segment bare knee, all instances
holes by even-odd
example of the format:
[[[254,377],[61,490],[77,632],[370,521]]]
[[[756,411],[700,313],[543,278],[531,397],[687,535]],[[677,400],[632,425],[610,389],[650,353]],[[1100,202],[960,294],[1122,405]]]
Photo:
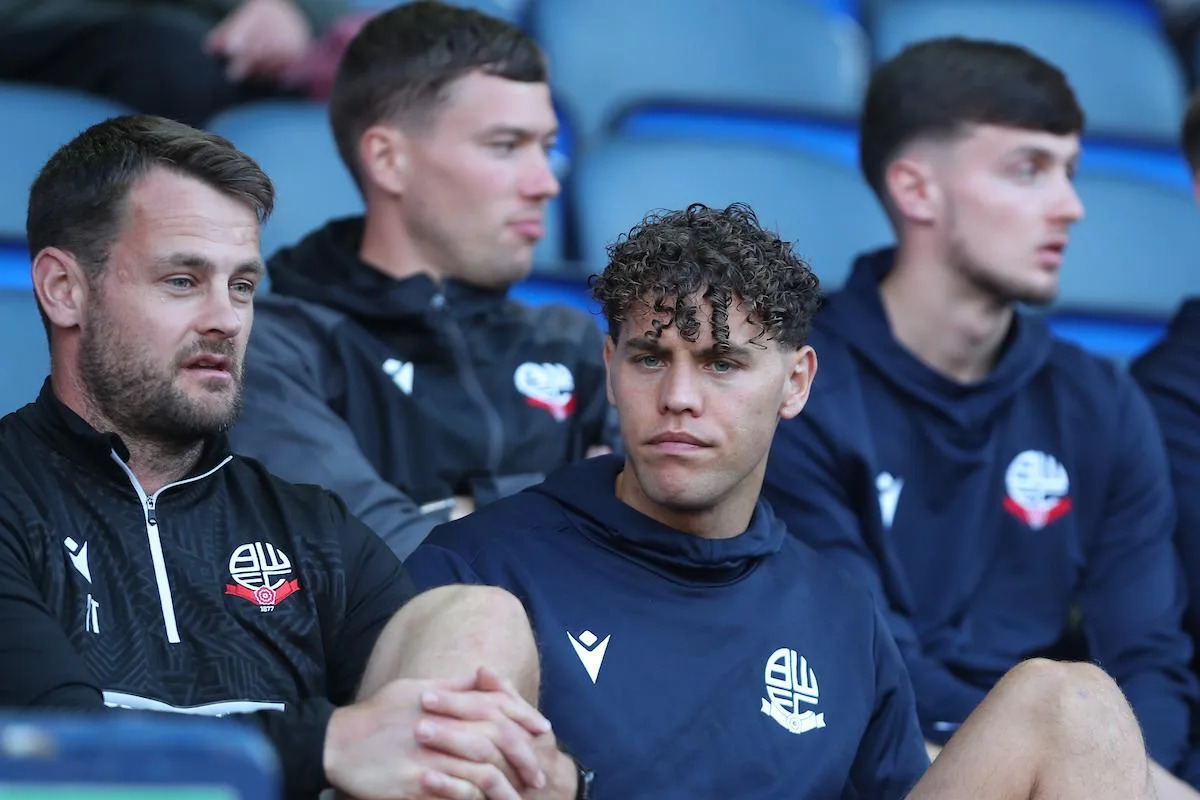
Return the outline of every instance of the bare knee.
[[[423,678],[465,677],[481,666],[488,666],[513,679],[524,695],[536,697],[539,670],[537,652],[529,619],[522,604],[515,596],[501,588],[475,585],[452,585],[431,589],[414,597],[395,614],[378,639],[360,689],[360,696],[369,696],[385,682],[398,677]]]
[[[1140,728],[1121,690],[1109,675],[1095,665],[1079,662],[1058,662],[1045,659],[1031,659],[1020,664],[1008,673],[996,688],[998,698],[1016,707],[1037,733],[1060,748],[1089,748],[1101,744],[1104,739],[1111,745],[1119,741],[1132,743],[1141,741]],[[1136,752],[1141,748],[1133,747],[1131,752]]]

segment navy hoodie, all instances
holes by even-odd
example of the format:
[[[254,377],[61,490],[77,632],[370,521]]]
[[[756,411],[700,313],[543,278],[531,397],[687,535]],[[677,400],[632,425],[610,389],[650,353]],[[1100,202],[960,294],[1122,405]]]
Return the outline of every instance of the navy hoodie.
[[[1085,654],[1109,672],[1125,691],[1144,729],[1148,749],[1158,762],[1171,769],[1183,756],[1194,680],[1188,668],[1191,646],[1181,627],[1181,602],[1171,541],[1174,516],[1165,456],[1149,406],[1131,379],[1116,367],[1052,337],[1041,319],[1018,314],[993,372],[978,383],[963,386],[926,366],[893,339],[879,296],[879,283],[891,266],[894,253],[886,250],[859,259],[847,285],[818,315],[811,340],[821,368],[804,414],[781,425],[774,441],[764,492],[792,532],[857,573],[881,599],[910,672],[924,732],[933,741],[946,740],[1005,671],[1027,656],[1060,654],[1070,631],[1083,633]]]
[[[542,658],[542,707],[563,744],[596,773],[595,798],[876,798],[903,798],[928,765],[916,719],[911,687],[896,648],[868,593],[790,536],[765,502],[758,505],[748,530],[732,539],[706,540],[668,528],[616,499],[613,484],[624,462],[611,455],[568,466],[535,487],[434,531],[406,564],[421,588],[458,582],[503,586],[522,599],[534,626]]]
[[[1189,629],[1194,640],[1200,637],[1200,568],[1200,297],[1185,302],[1170,325],[1165,338],[1132,365],[1131,372],[1146,393],[1155,412],[1167,447],[1178,513],[1176,541],[1183,562],[1189,597]]]

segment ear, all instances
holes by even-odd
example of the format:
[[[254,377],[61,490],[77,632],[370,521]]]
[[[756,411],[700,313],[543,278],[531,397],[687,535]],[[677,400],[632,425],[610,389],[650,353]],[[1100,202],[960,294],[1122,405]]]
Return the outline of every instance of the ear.
[[[606,374],[606,388],[607,400],[610,405],[614,406],[616,405],[612,382],[612,375],[611,362],[615,349],[615,345],[611,336],[606,336],[604,344],[603,356]]]
[[[55,247],[48,247],[41,250],[34,258],[31,271],[35,293],[40,305],[54,328],[72,328],[81,325],[85,316],[89,289],[84,269],[70,253]]]
[[[905,220],[921,223],[930,223],[936,219],[940,201],[940,191],[933,173],[932,165],[928,160],[913,156],[904,156],[891,161],[885,173],[885,185],[892,205],[899,217]]]
[[[364,183],[395,197],[403,195],[408,182],[410,137],[396,126],[381,123],[369,127],[359,139],[359,157]]]
[[[811,346],[805,345],[787,356],[787,360],[790,370],[785,380],[783,401],[778,415],[783,419],[791,419],[797,416],[806,404],[817,369],[817,360],[815,352]]]

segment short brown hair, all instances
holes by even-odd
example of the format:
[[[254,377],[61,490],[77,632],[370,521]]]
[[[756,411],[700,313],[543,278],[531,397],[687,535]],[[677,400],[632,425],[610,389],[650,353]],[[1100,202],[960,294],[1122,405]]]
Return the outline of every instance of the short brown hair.
[[[547,82],[546,58],[534,40],[517,26],[474,10],[426,0],[403,4],[368,21],[349,46],[340,63],[330,98],[330,121],[340,155],[361,190],[364,181],[358,155],[359,140],[369,127],[383,121],[407,122],[422,119],[443,100],[445,88],[454,81],[476,70],[509,80],[533,83]]]

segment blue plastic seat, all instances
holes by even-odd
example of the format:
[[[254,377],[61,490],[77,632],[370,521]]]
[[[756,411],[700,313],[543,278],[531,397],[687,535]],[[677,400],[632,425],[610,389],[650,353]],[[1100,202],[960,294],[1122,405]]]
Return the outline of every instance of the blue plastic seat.
[[[1186,86],[1182,68],[1166,40],[1153,25],[1136,24],[1128,10],[1115,4],[1068,0],[907,0],[887,4],[879,10],[872,27],[875,58],[882,61],[891,58],[907,45],[930,38],[953,35],[1010,42],[1026,47],[1061,68],[1069,79],[1087,115],[1086,130],[1089,135],[1174,142],[1186,103]]]
[[[794,243],[796,252],[810,263],[827,291],[842,285],[857,252],[886,245],[893,240],[892,230],[874,196],[853,168],[839,161],[787,148],[751,143],[639,138],[611,140],[583,156],[577,164],[573,198],[579,213],[581,255],[593,270],[606,264],[606,246],[654,209],[680,209],[695,201],[721,207],[737,201],[747,202],[758,214],[761,222]]]
[[[1076,184],[1085,208],[1085,218],[1074,227],[1062,270],[1058,308],[1111,312],[1166,318],[1185,296],[1200,293],[1200,272],[1196,264],[1196,254],[1200,252],[1200,215],[1189,192],[1129,175],[1080,173]]]
[[[24,241],[29,190],[42,166],[58,148],[95,123],[130,112],[123,106],[89,94],[44,86],[0,81],[0,171],[0,238]]]
[[[817,115],[852,118],[857,115],[868,71],[867,46],[860,27],[848,16],[828,13],[817,4],[790,0],[756,0],[751,4],[714,0],[607,0],[601,3],[545,0],[533,8],[533,28],[547,52],[552,69],[552,82],[576,124],[584,149],[595,144],[614,122],[635,108],[648,105],[761,107],[803,111]]]
[[[49,373],[49,357],[46,336],[31,289],[0,289],[0,417],[34,400],[44,380]]]

